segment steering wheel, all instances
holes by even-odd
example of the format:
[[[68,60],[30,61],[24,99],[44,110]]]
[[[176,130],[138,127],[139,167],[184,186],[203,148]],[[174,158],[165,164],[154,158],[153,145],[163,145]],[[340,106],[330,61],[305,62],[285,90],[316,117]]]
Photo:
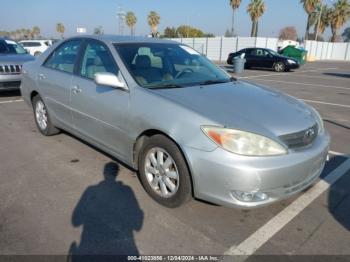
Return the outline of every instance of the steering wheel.
[[[179,77],[186,73],[193,73],[194,71],[193,70],[189,68],[185,68],[185,69],[179,72],[175,77],[175,79],[181,78]]]

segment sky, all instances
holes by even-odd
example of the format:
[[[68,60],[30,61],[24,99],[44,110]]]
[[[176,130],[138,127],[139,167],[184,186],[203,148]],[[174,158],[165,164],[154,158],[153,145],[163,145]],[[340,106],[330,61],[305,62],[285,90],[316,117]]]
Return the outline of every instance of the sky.
[[[118,6],[122,6],[125,11],[133,11],[137,17],[136,35],[147,35],[150,31],[147,21],[147,15],[152,10],[156,11],[161,16],[159,31],[162,32],[166,26],[177,26],[187,24],[198,28],[205,32],[214,34],[219,36],[224,34],[227,29],[231,27],[232,10],[229,5],[229,0],[130,0],[13,0],[7,1],[1,0],[0,15],[0,30],[10,31],[22,28],[31,28],[35,26],[39,26],[43,35],[47,37],[58,37],[55,27],[58,22],[64,23],[66,30],[65,36],[75,35],[78,27],[85,27],[88,33],[92,34],[95,27],[102,26],[106,34],[118,34],[118,23],[117,14]],[[277,37],[280,29],[286,26],[295,26],[299,36],[304,36],[307,16],[298,0],[264,0],[267,8],[259,23],[259,36],[266,37]],[[240,36],[250,36],[251,20],[246,11],[249,0],[242,0],[241,6],[236,13],[236,20],[235,32]],[[333,0],[322,0],[331,5]],[[328,38],[330,34],[329,28],[325,34]],[[129,30],[125,27],[124,34],[128,34]],[[346,27],[350,26],[349,21],[340,32]]]

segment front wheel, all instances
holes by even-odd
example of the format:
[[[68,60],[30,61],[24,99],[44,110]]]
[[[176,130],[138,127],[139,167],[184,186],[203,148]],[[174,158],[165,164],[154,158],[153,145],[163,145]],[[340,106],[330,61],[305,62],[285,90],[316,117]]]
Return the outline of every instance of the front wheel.
[[[174,142],[162,135],[156,135],[149,138],[145,143],[140,152],[139,163],[139,169],[140,179],[147,193],[156,201],[160,204],[172,208],[174,208],[179,206],[190,200],[192,196],[192,192],[190,174],[185,159],[177,146]]]
[[[274,69],[276,72],[284,72],[285,70],[285,64],[281,62],[277,62],[276,64],[275,62]]]
[[[32,104],[34,112],[35,121],[38,128],[41,133],[46,136],[51,136],[56,134],[59,133],[59,129],[58,129],[52,124],[45,104],[41,97],[37,94],[32,100]]]

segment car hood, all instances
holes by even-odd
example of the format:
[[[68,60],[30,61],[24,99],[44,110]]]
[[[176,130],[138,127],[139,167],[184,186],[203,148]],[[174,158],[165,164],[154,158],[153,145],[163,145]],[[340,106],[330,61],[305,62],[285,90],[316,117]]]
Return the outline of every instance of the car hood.
[[[204,125],[209,125],[213,124],[257,133],[269,136],[278,136],[298,132],[306,129],[314,125],[316,121],[310,108],[302,102],[292,97],[272,89],[251,84],[247,82],[238,81],[234,82],[199,87],[201,86],[172,89],[161,89],[152,91],[192,110],[208,119],[208,123],[201,123]]]
[[[32,56],[28,54],[1,54],[0,57],[0,64],[22,64],[26,62],[33,61],[36,59]]]

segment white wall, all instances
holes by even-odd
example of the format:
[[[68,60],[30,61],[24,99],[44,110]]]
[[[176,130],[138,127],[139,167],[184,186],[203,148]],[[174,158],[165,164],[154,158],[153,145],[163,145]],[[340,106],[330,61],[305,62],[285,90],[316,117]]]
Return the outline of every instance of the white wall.
[[[171,39],[190,46],[208,57],[209,59],[217,61],[226,61],[229,53],[237,51],[244,48],[254,47],[268,48],[277,51],[278,38],[269,38],[259,37],[255,38],[249,37],[216,37],[214,38],[179,38]],[[315,57],[319,60],[335,60],[350,61],[350,43],[332,43],[328,42],[306,41],[305,48],[309,54]]]

